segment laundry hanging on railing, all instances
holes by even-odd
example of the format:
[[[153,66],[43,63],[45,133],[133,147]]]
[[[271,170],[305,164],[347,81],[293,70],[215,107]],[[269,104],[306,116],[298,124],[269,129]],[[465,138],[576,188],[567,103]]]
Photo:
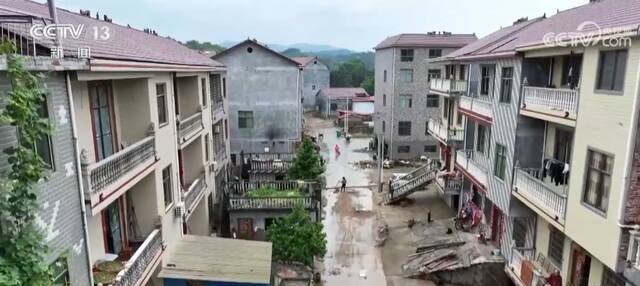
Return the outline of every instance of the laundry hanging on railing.
[[[543,172],[543,180],[548,175],[550,178],[552,183],[555,183],[556,186],[561,185],[565,185],[568,183],[570,167],[569,164],[556,159],[545,159],[543,163],[544,163]]]

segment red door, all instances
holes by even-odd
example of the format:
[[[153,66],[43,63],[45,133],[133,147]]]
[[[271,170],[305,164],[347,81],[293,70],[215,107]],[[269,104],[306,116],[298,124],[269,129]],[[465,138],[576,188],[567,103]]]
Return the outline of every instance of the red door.
[[[253,239],[253,219],[251,218],[238,218],[238,238],[243,239],[249,239],[247,240]]]
[[[501,236],[501,234],[503,226],[503,216],[501,211],[494,204],[493,207],[492,213],[491,234],[491,239],[493,242],[497,242],[499,244]]]

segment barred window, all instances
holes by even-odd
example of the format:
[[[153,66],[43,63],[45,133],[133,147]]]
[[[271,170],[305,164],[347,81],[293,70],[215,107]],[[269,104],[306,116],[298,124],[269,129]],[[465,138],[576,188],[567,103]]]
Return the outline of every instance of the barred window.
[[[238,116],[239,128],[244,129],[248,129],[253,128],[254,124],[253,119],[253,111],[238,111]]]
[[[409,121],[400,121],[398,126],[398,135],[403,136],[410,136],[411,134],[411,122]]]
[[[414,59],[414,50],[412,49],[401,49],[401,62],[412,62]]]
[[[547,254],[550,261],[556,265],[558,269],[562,267],[563,254],[564,242],[564,236],[561,232],[556,229],[552,227],[549,234],[549,245]]]
[[[431,108],[435,108],[439,107],[439,95],[429,94],[427,96],[426,107]]]

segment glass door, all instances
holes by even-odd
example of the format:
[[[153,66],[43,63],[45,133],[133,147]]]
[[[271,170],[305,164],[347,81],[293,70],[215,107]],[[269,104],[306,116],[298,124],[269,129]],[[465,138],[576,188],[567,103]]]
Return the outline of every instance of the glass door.
[[[103,160],[116,152],[114,125],[113,119],[112,92],[110,82],[92,82],[89,86],[91,111],[94,135],[94,141],[96,157],[96,161]]]
[[[107,249],[106,249],[108,253],[118,254],[122,252],[123,248],[123,236],[122,229],[120,207],[118,200],[110,205],[105,209],[105,215],[106,237]]]

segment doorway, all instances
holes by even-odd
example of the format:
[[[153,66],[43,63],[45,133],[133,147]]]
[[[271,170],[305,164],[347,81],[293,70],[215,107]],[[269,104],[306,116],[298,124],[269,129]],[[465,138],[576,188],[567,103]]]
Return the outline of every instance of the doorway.
[[[588,286],[589,279],[591,258],[583,249],[578,246],[574,244],[572,252],[573,260],[572,258],[571,273],[571,281],[570,285],[575,286]]]
[[[252,218],[238,218],[237,222],[238,226],[238,238],[250,240],[253,239],[253,235],[254,223]]]
[[[555,133],[554,154],[554,158],[561,161],[566,163],[570,162],[571,150],[572,147],[571,144],[573,140],[573,133],[569,131],[558,128],[557,127]]]
[[[90,102],[90,110],[93,127],[95,154],[96,162],[104,159],[114,154],[117,150],[114,114],[113,103],[113,95],[110,81],[96,81],[88,83]]]

